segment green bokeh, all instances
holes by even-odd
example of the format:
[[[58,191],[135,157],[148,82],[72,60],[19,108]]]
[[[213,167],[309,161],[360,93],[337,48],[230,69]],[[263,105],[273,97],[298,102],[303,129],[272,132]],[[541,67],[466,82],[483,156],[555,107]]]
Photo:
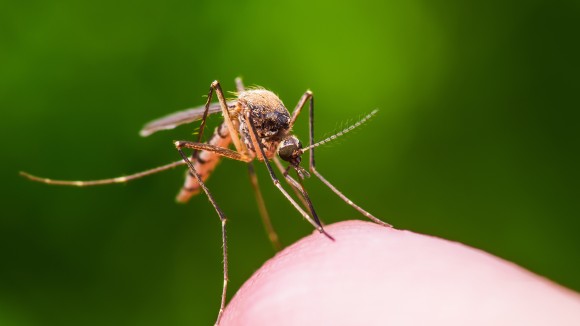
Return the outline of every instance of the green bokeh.
[[[295,1],[285,5],[264,1],[217,1],[201,3],[195,1],[87,2],[59,1],[6,2],[0,12],[0,106],[2,110],[2,215],[0,222],[0,325],[206,325],[213,322],[218,306],[221,284],[220,226],[217,216],[203,195],[182,206],[173,201],[183,179],[183,168],[124,185],[80,189],[52,187],[28,182],[16,174],[20,170],[58,179],[90,179],[123,175],[179,159],[171,140],[190,139],[197,126],[191,125],[142,139],[136,134],[145,122],[180,109],[201,104],[212,80],[220,79],[226,90],[234,90],[233,77],[243,76],[247,85],[260,85],[275,91],[291,108],[308,87],[316,94],[318,136],[328,135],[375,108],[381,109],[376,118],[358,131],[317,151],[318,169],[360,205],[398,227],[460,241],[503,257],[575,290],[580,290],[579,110],[580,74],[578,38],[580,9],[577,1],[473,2],[456,1],[342,2]],[[231,281],[230,296],[273,252],[262,229],[243,163],[224,161],[207,184],[229,218]],[[257,166],[268,207],[285,245],[311,233],[311,229],[274,188],[262,166]],[[305,182],[320,215],[327,223],[361,217],[314,179]],[[294,130],[306,142],[306,115]]]

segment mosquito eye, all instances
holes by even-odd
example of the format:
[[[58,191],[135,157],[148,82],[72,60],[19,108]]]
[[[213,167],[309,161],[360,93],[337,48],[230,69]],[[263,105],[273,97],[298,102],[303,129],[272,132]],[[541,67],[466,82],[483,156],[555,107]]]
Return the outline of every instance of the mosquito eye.
[[[284,139],[280,144],[278,148],[278,154],[280,158],[286,161],[291,161],[296,160],[297,157],[296,152],[298,150],[302,147],[300,142],[299,142],[297,138],[293,137],[289,137],[291,138]]]
[[[279,147],[278,154],[282,160],[289,161],[292,159],[294,151],[298,148],[293,144],[289,144],[285,145],[283,144]]]

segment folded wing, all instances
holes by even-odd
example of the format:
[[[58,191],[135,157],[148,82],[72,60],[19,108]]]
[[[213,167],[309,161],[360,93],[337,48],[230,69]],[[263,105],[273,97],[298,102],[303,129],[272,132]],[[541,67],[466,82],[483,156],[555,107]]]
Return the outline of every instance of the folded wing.
[[[148,123],[141,129],[140,134],[142,137],[146,137],[158,131],[172,129],[180,125],[202,119],[205,110],[205,106],[198,107],[176,112],[158,119],[152,121]],[[208,115],[221,112],[220,104],[214,103],[209,105]]]

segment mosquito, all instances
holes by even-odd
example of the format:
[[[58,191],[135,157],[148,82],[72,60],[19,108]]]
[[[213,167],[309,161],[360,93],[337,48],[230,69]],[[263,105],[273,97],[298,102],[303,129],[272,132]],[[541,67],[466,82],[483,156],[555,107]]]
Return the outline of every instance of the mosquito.
[[[323,225],[316,212],[302,181],[312,173],[318,178],[346,203],[374,222],[387,227],[391,226],[372,215],[349,199],[318,172],[315,165],[314,148],[337,138],[359,126],[376,114],[375,110],[351,126],[319,142],[314,143],[314,95],[309,89],[301,97],[292,113],[288,111],[281,100],[271,91],[261,88],[246,89],[240,77],[236,79],[237,96],[236,100],[226,101],[219,81],[211,82],[205,106],[177,112],[155,120],[145,125],[140,132],[141,136],[145,137],[161,130],[173,129],[177,126],[201,120],[197,141],[175,141],[174,144],[182,159],[159,167],[129,175],[114,178],[88,181],[78,181],[58,180],[38,177],[24,172],[19,173],[28,179],[46,184],[83,187],[119,183],[123,183],[182,165],[188,166],[184,184],[176,198],[177,202],[185,203],[193,196],[203,191],[216,211],[221,223],[221,232],[223,253],[223,282],[220,306],[215,325],[219,325],[225,307],[228,282],[228,262],[226,232],[227,217],[218,205],[205,183],[222,157],[244,162],[248,164],[249,176],[262,220],[270,241],[277,251],[281,248],[278,236],[274,230],[259,186],[252,162],[256,160],[264,162],[272,182],[301,215],[317,230],[333,242],[333,237],[325,231]],[[309,146],[303,147],[298,138],[292,134],[291,130],[307,102],[309,107]],[[208,115],[222,112],[224,122],[217,127],[208,142],[201,142]],[[304,208],[289,194],[281,184],[271,165],[270,160],[274,162],[286,181],[297,195]],[[302,155],[309,150],[309,172],[300,166]],[[288,173],[293,170],[297,173],[296,180]],[[214,93],[218,99],[218,103],[211,103]],[[184,149],[194,150],[190,156],[186,155]],[[235,150],[229,149],[232,143]]]

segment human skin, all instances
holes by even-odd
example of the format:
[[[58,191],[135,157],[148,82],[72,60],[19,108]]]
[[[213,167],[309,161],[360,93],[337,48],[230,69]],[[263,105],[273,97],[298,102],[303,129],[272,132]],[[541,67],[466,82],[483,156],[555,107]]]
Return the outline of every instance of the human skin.
[[[306,237],[285,249],[267,262],[243,285],[227,306],[220,325],[278,325],[534,325],[580,325],[580,295],[516,265],[485,252],[459,243],[421,234],[379,226],[370,222],[348,221],[330,225],[325,228],[337,241],[332,241],[318,233]]]

